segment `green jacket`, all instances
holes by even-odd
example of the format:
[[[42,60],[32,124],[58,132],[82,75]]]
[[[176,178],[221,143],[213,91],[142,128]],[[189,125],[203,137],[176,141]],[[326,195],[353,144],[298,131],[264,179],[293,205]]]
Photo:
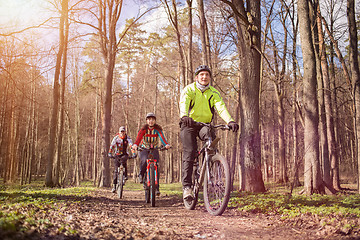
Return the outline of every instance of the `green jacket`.
[[[218,90],[211,86],[203,92],[196,87],[196,82],[188,85],[183,89],[180,98],[180,117],[187,116],[191,117],[194,121],[199,122],[210,123],[212,119],[214,114],[214,110],[216,110],[221,118],[227,123],[234,121],[230,115],[222,99]]]

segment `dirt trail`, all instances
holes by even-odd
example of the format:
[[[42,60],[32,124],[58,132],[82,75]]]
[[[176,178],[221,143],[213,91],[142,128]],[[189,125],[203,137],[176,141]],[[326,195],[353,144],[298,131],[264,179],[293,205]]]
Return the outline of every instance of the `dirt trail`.
[[[227,209],[223,215],[215,217],[207,213],[204,207],[197,206],[195,210],[191,211],[185,210],[182,203],[179,198],[166,196],[160,196],[157,200],[156,207],[152,207],[144,202],[144,195],[143,191],[124,191],[124,199],[118,199],[117,195],[110,193],[109,190],[101,189],[95,191],[92,195],[74,203],[66,204],[60,208],[58,212],[52,217],[52,221],[65,226],[69,229],[76,230],[77,234],[71,237],[66,233],[59,234],[48,229],[46,234],[41,236],[41,239],[228,239],[323,239],[316,234],[316,230],[301,230],[290,227],[282,226],[276,221],[272,220],[261,215],[250,214],[247,216],[238,212],[233,209]]]

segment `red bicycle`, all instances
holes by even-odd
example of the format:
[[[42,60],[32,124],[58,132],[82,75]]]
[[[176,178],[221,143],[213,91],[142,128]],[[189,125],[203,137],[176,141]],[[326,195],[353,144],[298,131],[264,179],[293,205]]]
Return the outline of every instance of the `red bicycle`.
[[[158,147],[154,147],[152,144],[149,148],[142,147],[138,147],[138,151],[149,150],[149,152],[147,158],[147,162],[146,173],[143,180],[144,187],[145,193],[145,199],[146,203],[147,203],[151,202],[151,206],[155,208],[156,190],[159,186],[158,171],[158,164],[157,159],[154,159],[153,151],[157,149],[161,151],[166,150],[165,146]]]

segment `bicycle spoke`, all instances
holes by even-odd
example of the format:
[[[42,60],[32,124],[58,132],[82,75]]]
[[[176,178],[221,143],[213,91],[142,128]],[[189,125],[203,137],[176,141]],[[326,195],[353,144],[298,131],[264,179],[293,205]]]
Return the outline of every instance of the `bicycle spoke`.
[[[221,156],[215,155],[209,167],[210,177],[206,181],[204,185],[204,197],[205,205],[207,209],[210,213],[214,215],[218,215],[222,214],[226,207],[229,199],[230,187],[230,175],[228,166],[226,160]]]
[[[223,176],[224,174],[220,164],[217,162],[213,164],[210,174],[211,184],[210,186],[209,184],[209,200],[210,198],[212,208],[217,209],[220,205],[221,207],[222,200],[224,196],[225,189],[223,180]]]

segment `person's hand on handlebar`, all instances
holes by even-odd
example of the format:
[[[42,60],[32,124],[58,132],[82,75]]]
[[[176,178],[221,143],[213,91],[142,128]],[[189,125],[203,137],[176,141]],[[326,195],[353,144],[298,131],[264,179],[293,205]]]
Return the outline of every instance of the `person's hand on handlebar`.
[[[239,128],[239,126],[236,122],[232,121],[228,123],[229,128],[234,132],[237,132]]]
[[[137,151],[138,146],[135,144],[134,143],[131,147],[131,149],[135,151],[136,149]]]

